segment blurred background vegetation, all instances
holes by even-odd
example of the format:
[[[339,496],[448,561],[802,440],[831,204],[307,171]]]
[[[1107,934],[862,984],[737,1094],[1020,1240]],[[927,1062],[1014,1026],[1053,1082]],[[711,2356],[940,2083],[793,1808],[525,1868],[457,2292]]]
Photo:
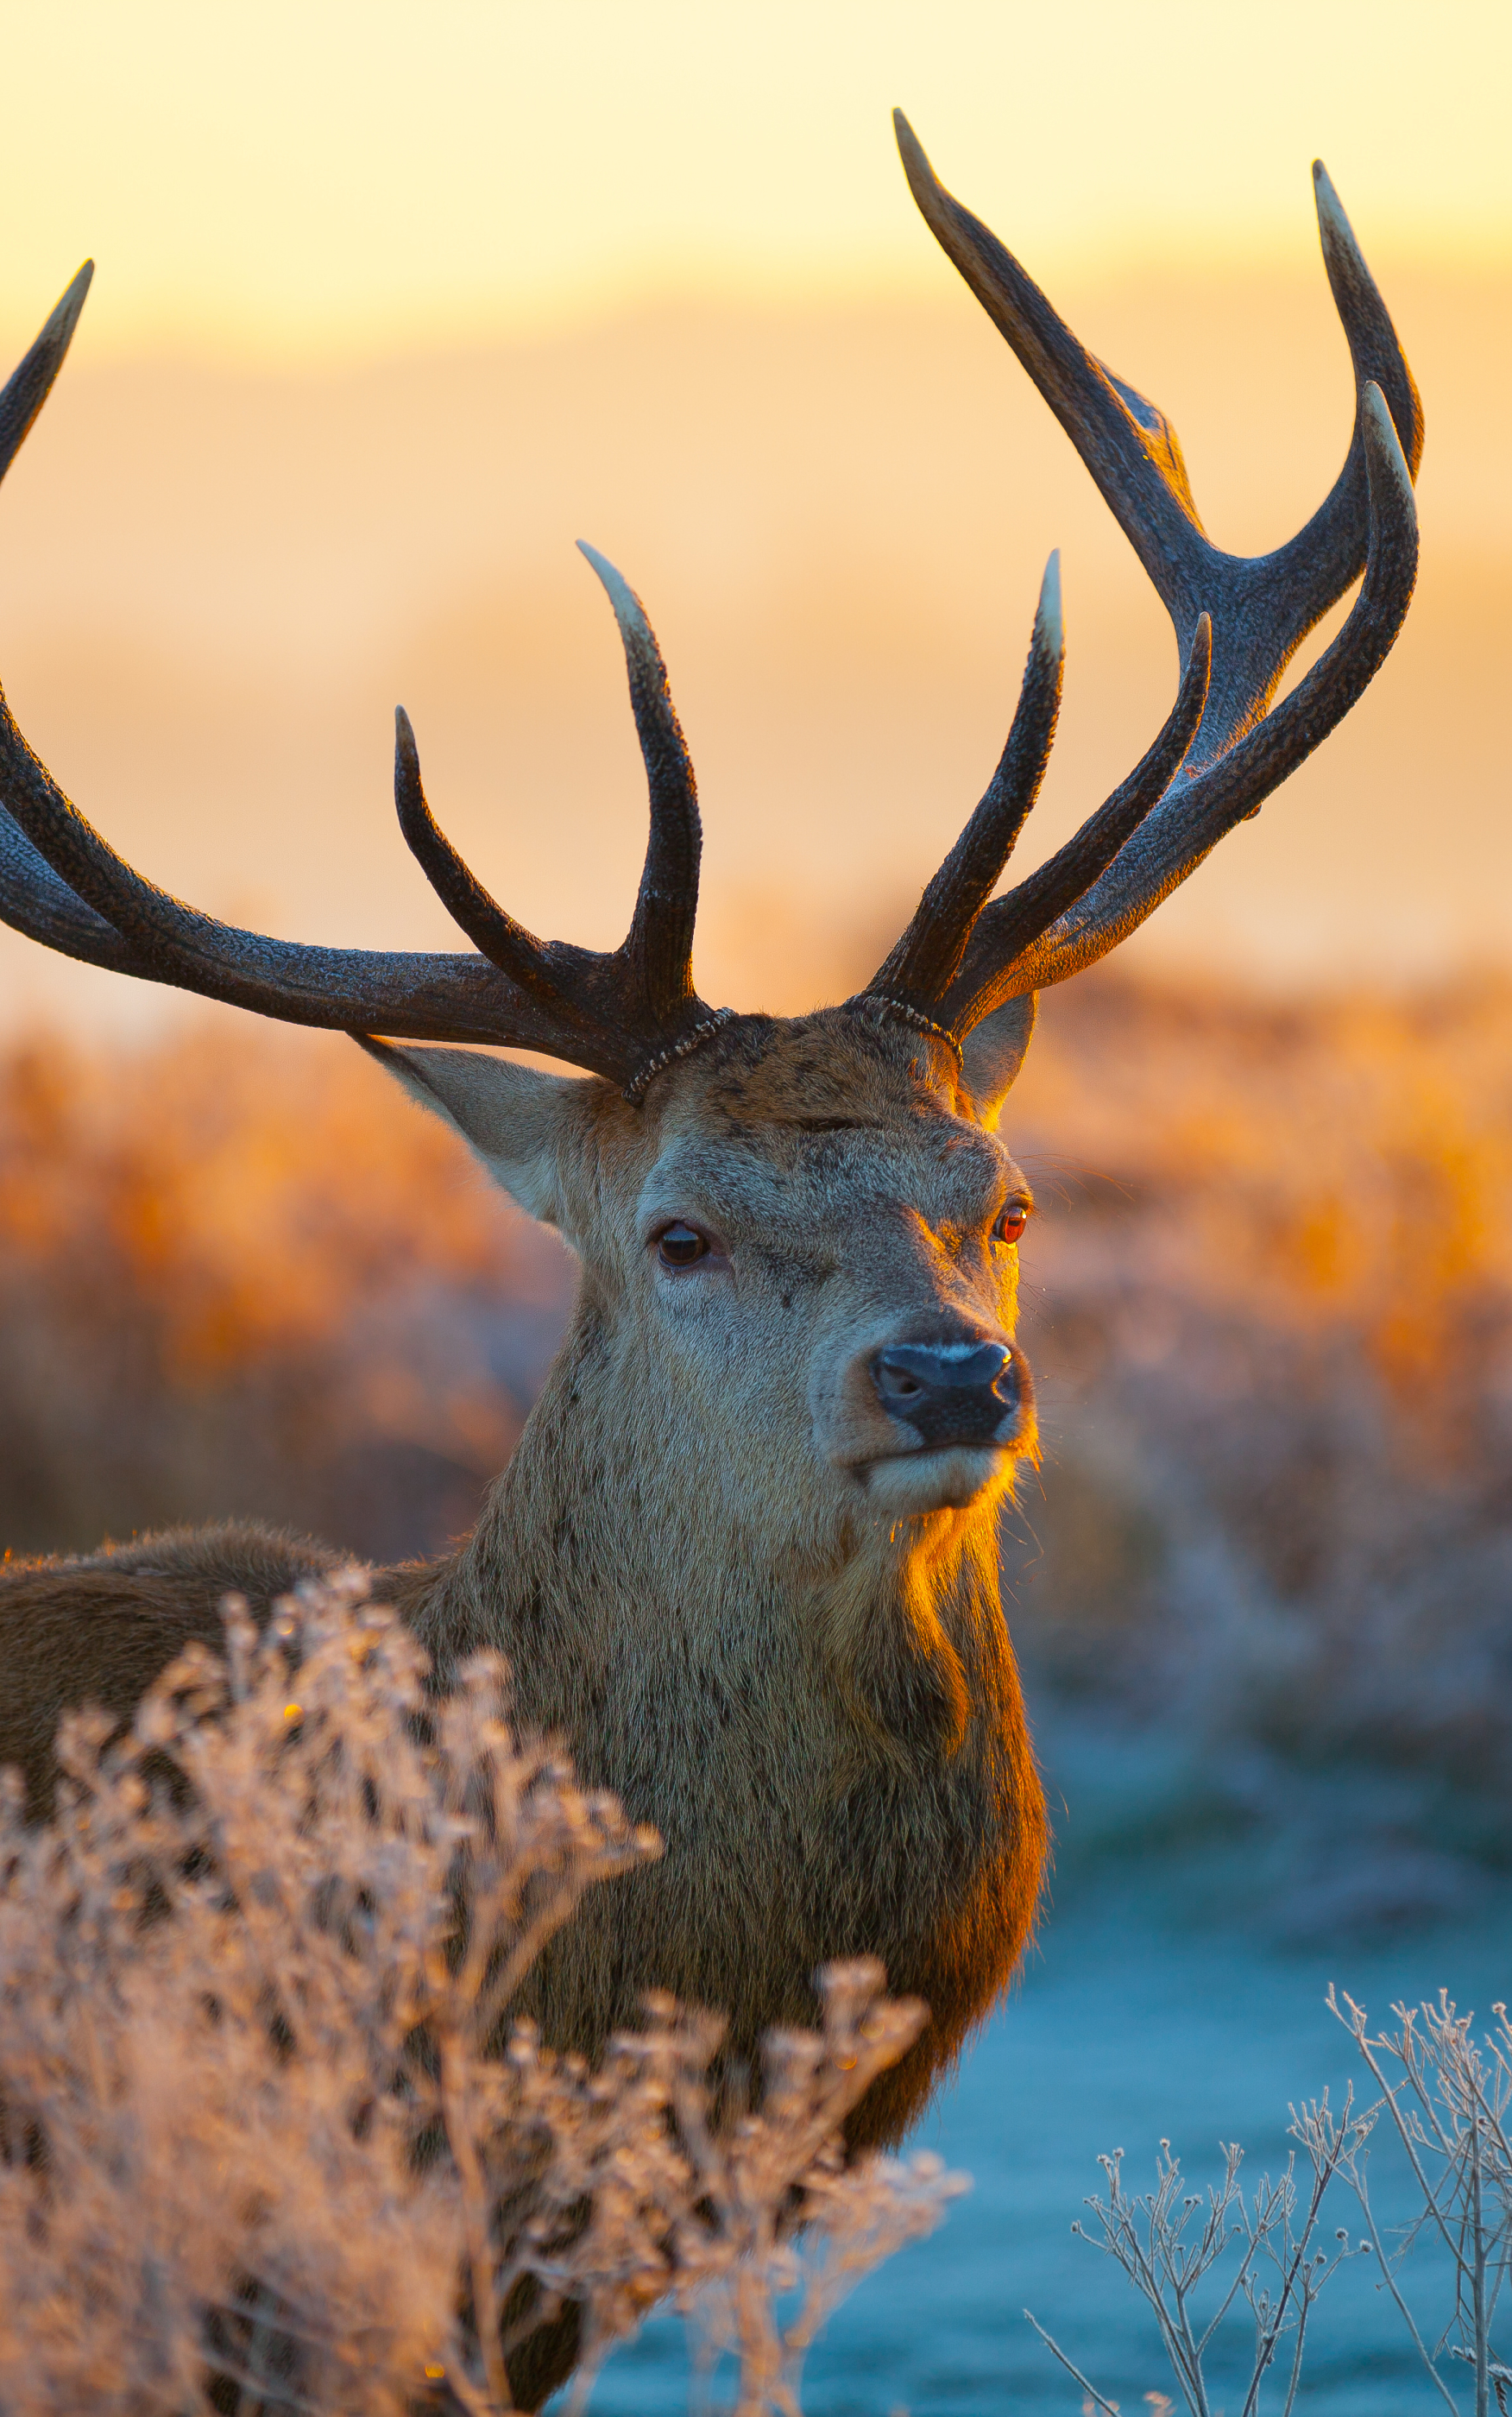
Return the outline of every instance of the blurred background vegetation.
[[[1115,1789],[1115,1836],[1133,1850],[1171,1823],[1220,1844],[1287,1817],[1286,1919],[1293,1927],[1408,1921],[1459,1903],[1477,1868],[1505,1858],[1512,1769],[1512,984],[1489,980],[1406,998],[1361,993],[1286,1007],[1203,981],[1134,980],[1108,970],[1051,995],[1006,1126],[1042,1204],[1023,1246],[1026,1340],[1040,1381],[1046,1454],[1008,1526],[1013,1626],[1053,1757],[1155,1738],[1181,1747],[1155,1791]],[[15,1552],[77,1550],[152,1526],[248,1513],[310,1530],[374,1558],[437,1551],[471,1525],[548,1365],[571,1294],[568,1254],[488,1187],[452,1136],[407,1106],[355,1051],[246,1024],[118,1049],[15,1045],[0,1065],[0,1528]],[[1293,1827],[1317,1788],[1328,1835],[1310,1894]],[[1099,1846],[1096,1779],[1086,1774],[1062,1858]],[[1341,1843],[1338,1789],[1355,1782]]]

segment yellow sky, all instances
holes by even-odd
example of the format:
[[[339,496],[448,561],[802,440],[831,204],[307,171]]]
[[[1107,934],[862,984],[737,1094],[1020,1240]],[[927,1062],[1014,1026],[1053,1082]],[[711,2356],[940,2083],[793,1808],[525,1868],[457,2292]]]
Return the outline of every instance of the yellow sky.
[[[1512,236],[1504,114],[1512,60],[1512,10],[1501,0],[1061,0],[1052,8],[993,0],[2,0],[7,110],[1,173],[0,333],[22,338],[86,251],[101,264],[84,341],[95,356],[160,348],[274,356],[344,355],[498,336],[636,303],[651,293],[895,287],[939,276],[891,153],[886,110],[908,107],[945,177],[1047,271],[1100,259],[1263,251],[1291,257],[1310,241],[1308,160],[1321,150],[1377,258],[1506,255]]]

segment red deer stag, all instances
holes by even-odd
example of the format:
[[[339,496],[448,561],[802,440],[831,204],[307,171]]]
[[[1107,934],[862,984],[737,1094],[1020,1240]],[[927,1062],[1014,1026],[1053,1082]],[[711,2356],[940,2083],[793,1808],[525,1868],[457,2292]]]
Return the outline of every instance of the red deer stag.
[[[1326,176],[1316,171],[1323,252],[1353,361],[1358,404],[1348,457],[1330,495],[1298,537],[1264,557],[1229,555],[1204,536],[1174,433],[1161,413],[1090,357],[1002,244],[943,189],[900,116],[903,164],[924,218],[1070,434],[1172,616],[1180,656],[1179,695],[1149,753],[1067,844],[1004,896],[992,894],[1042,781],[1063,676],[1057,566],[1046,571],[1021,692],[1001,762],[906,931],[860,995],[794,1020],[709,1007],[689,969],[702,839],[693,774],[645,613],[614,568],[585,547],[617,616],[650,790],[650,844],[628,936],[612,954],[535,938],[493,901],[431,818],[409,721],[399,713],[395,792],[403,836],[472,947],[456,954],[371,952],[295,944],[216,922],[138,876],[79,813],[0,709],[0,915],[38,941],[87,962],[355,1038],[420,1103],[447,1119],[524,1210],[559,1227],[582,1266],[572,1325],[515,1454],[470,1540],[438,1561],[375,1573],[445,1671],[483,1644],[508,1655],[522,1721],[566,1734],[582,1771],[663,1833],[666,1858],[631,1888],[597,1894],[545,1960],[534,2008],[551,2039],[592,2051],[654,1984],[731,2010],[734,2046],[748,2053],[765,2026],[809,2017],[814,1968],[865,1951],[932,2009],[930,2029],[859,2110],[857,2140],[895,2139],[1011,1974],[1033,1919],[1047,1832],[1000,1596],[995,1517],[1036,1434],[1031,1376],[1014,1338],[1017,1243],[1033,1202],[997,1123],[1030,1036],[1036,995],[1112,950],[1312,751],[1356,701],[1397,637],[1414,583],[1420,403],[1392,326]],[[170,1535],[6,1573],[0,1750],[44,1801],[57,1716],[86,1696],[122,1712],[188,1637],[217,1635],[219,1599],[237,1589],[258,1607],[336,1558],[314,1545],[244,1527]],[[84,296],[85,268],[0,397],[0,466],[13,457],[58,371]],[[1293,649],[1362,570],[1364,583],[1339,634],[1292,693],[1267,711]],[[567,1079],[472,1050],[395,1042],[524,1047],[587,1071]],[[516,2380],[527,2407],[562,2370],[563,2349]]]

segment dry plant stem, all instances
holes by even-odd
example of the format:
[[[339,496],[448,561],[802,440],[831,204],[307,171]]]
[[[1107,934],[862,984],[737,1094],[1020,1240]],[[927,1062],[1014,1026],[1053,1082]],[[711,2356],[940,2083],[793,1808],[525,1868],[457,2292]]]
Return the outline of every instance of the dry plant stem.
[[[642,2033],[616,2038],[597,2070],[499,2022],[509,1988],[589,1886],[624,1873],[658,1849],[606,1797],[582,1794],[557,1753],[516,1741],[504,1719],[498,1662],[473,1663],[451,1695],[429,1695],[416,1639],[351,1579],[311,1589],[259,1637],[240,1604],[228,1605],[226,1656],[187,1651],[147,1695],[125,1740],[98,1713],[65,1725],[59,1809],[47,1828],[29,1827],[15,1774],[0,1775],[0,2407],[21,2417],[209,2417],[213,2406],[248,2417],[405,2417],[438,2386],[464,2417],[508,2417],[512,2350],[568,2301],[579,2308],[590,2371],[660,2295],[727,2291],[744,2410],[796,2416],[798,2361],[823,2313],[865,2267],[937,2221],[958,2184],[926,2161],[843,2160],[842,2125],[863,2090],[917,2035],[923,2009],[885,2001],[878,1966],[838,1967],[823,1977],[824,2030],[771,2037],[761,2108],[730,2124],[706,2120],[721,2022],[658,2000]],[[806,2279],[799,2322],[783,2333],[773,2294]]]
[[[1055,2358],[1084,2392],[1088,2399],[1104,2417],[1120,2417],[1119,2405],[1105,2399],[1065,2352],[1050,2333],[1041,2326],[1026,2307],[1021,2313]]]
[[[1450,2407],[1456,2406],[1398,2288],[1394,2269],[1423,2229],[1432,2227],[1454,2261],[1456,2306],[1437,2346],[1473,2366],[1474,2417],[1489,2417],[1492,2396],[1504,2407],[1507,2371],[1494,2359],[1490,2335],[1501,2291],[1512,2263],[1512,2147],[1505,2120],[1512,2102],[1512,2034],[1503,2004],[1493,2007],[1499,2028],[1477,2045],[1469,2016],[1459,2017],[1446,1995],[1417,2009],[1396,2005],[1399,2030],[1370,2037],[1365,2011],[1346,1995],[1341,2005],[1331,1989],[1329,2008],[1349,2031],[1379,2088],[1410,2164],[1423,2207],[1393,2260],[1381,2248],[1362,2170],[1350,2175],[1382,2260],[1383,2274],[1423,2362]],[[1443,2163],[1437,2181],[1429,2169],[1434,2157]],[[1387,2063],[1399,2065],[1401,2078],[1392,2081]]]
[[[1373,2251],[1385,2285],[1411,2335],[1425,2367],[1450,2410],[1459,2417],[1458,2405],[1436,2368],[1402,2294],[1396,2276],[1394,2262],[1382,2238],[1374,2212],[1369,2201],[1367,2181],[1363,2167],[1349,2178],[1361,2209]]]
[[[455,2029],[448,2026],[438,2038],[442,2100],[448,2145],[456,2162],[461,2184],[472,2308],[488,2390],[497,2409],[508,2411],[512,2404],[501,2339],[491,2242],[491,2210],[466,2103],[466,2060]]]
[[[1292,2113],[1291,2130],[1312,2165],[1312,2182],[1298,2224],[1293,2155],[1278,2182],[1263,2177],[1249,2206],[1238,2180],[1242,2151],[1227,2145],[1222,2182],[1208,2193],[1197,2239],[1187,2238],[1200,2196],[1180,2197],[1181,2166],[1161,2142],[1155,2190],[1130,2201],[1122,2191],[1122,2151],[1100,2160],[1109,2181],[1109,2200],[1089,2199],[1102,2233],[1098,2245],[1117,2262],[1152,2308],[1167,2356],[1191,2417],[1212,2417],[1202,2362],[1219,2328],[1241,2293],[1250,2307],[1256,2326],[1255,2357],[1240,2417],[1255,2417],[1262,2387],[1288,2331],[1294,2335],[1282,2417],[1293,2417],[1311,2308],[1323,2285],[1350,2252],[1346,2242],[1332,2258],[1311,2247],[1326,2194],[1336,2175],[1356,2156],[1373,2119],[1354,2116],[1351,2101],[1336,2119],[1324,2098]],[[1199,2331],[1193,2314],[1194,2294],[1237,2243],[1241,2253],[1212,2314]],[[1112,2408],[1026,2309],[1023,2313],[1055,2356],[1104,2411]],[[1275,2294],[1259,2278],[1267,2260],[1276,2272]],[[1078,2222],[1072,2231],[1092,2240]]]

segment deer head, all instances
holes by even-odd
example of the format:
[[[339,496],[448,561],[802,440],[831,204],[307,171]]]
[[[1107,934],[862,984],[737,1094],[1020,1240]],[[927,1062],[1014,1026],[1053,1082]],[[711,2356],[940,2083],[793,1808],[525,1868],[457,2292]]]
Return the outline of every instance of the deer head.
[[[942,188],[900,115],[904,168],[923,216],[1066,428],[1172,616],[1180,666],[1176,703],[1144,758],[1068,844],[1002,896],[993,894],[1040,786],[1059,707],[1063,648],[1057,558],[1046,572],[1019,703],[997,770],[907,929],[858,996],[796,1021],[713,1008],[696,994],[690,969],[702,836],[694,779],[655,637],[639,600],[610,563],[583,547],[616,612],[650,790],[650,844],[628,935],[610,954],[534,937],[488,894],[431,816],[409,721],[398,714],[395,797],[403,835],[472,948],[455,955],[372,952],[295,944],[225,925],[178,902],[130,870],[64,796],[0,704],[0,915],[34,938],[82,959],[355,1038],[459,1131],[523,1208],[558,1225],[582,1257],[586,1308],[601,1344],[600,1389],[656,1456],[687,1433],[708,1515],[733,1514],[759,1462],[775,1513],[797,1537],[861,1517],[889,1522],[989,1501],[1034,1443],[1032,1383],[1013,1339],[1017,1239],[1033,1201],[996,1129],[1032,1029],[1036,995],[1110,951],[1312,751],[1358,697],[1393,644],[1414,585],[1420,406],[1399,345],[1324,172],[1315,170],[1323,255],[1353,364],[1358,403],[1347,458],[1330,495],[1298,537],[1262,558],[1224,554],[1204,536],[1173,430],[1159,411],[1091,357],[997,239]],[[0,472],[14,455],[61,364],[89,282],[85,266],[0,397]],[[1308,631],[1363,570],[1354,607],[1327,652],[1273,710],[1281,670]],[[590,1082],[550,1075],[455,1043],[527,1048],[588,1071]]]

